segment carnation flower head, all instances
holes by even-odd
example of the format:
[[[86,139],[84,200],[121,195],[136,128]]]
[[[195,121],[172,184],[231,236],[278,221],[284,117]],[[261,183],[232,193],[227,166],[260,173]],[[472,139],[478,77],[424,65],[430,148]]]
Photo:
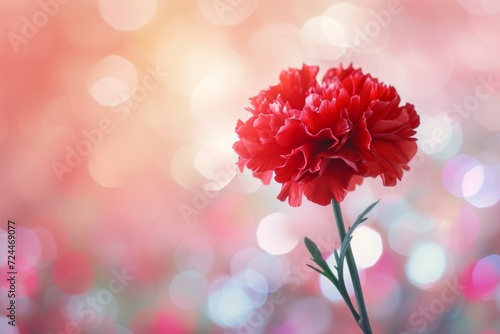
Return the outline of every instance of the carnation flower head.
[[[320,67],[303,65],[302,69],[291,68],[281,72],[279,84],[262,91],[250,100],[250,107],[246,109],[253,114],[246,122],[239,120],[235,129],[239,139],[233,146],[239,157],[238,164],[241,171],[247,167],[267,185],[274,175],[275,181],[283,185],[277,199],[284,201],[288,199],[290,206],[300,206],[304,194],[308,200],[321,205],[329,205],[332,199],[341,202],[349,191],[362,182],[363,178],[381,176],[384,186],[393,186],[403,177],[403,171],[409,169],[409,162],[417,152],[415,133],[420,121],[413,104],[400,105],[401,100],[394,87],[386,85],[351,65],[345,69],[341,66],[328,70],[320,83],[316,79]]]

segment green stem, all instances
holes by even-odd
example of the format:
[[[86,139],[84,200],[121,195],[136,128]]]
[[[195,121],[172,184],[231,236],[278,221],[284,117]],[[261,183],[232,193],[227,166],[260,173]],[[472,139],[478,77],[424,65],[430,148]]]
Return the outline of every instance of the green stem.
[[[360,281],[354,257],[350,246],[349,244],[346,254],[346,259],[351,278],[358,307],[360,314],[360,319],[357,321],[364,334],[373,334],[370,324],[365,304]],[[341,242],[343,241],[346,235],[346,232],[342,216],[340,205],[336,200],[332,200],[332,204],[336,221],[336,223]]]
[[[341,291],[339,288],[339,292],[347,305],[351,313],[357,322],[359,323],[360,319],[361,319],[360,316],[355,309],[352,303],[349,295],[347,291]]]

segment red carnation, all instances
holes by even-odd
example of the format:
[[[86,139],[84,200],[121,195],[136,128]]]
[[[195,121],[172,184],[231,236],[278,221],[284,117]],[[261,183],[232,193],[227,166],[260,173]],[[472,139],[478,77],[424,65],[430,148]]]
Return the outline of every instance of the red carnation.
[[[318,67],[303,65],[302,69],[291,69],[281,72],[279,84],[261,92],[250,100],[252,117],[245,122],[238,121],[236,131],[240,139],[233,147],[239,156],[240,171],[246,166],[267,185],[274,173],[274,179],[283,185],[277,199],[284,201],[287,197],[291,206],[301,205],[303,193],[310,201],[323,205],[329,205],[333,199],[340,203],[355,183],[360,183],[363,177],[381,177],[385,186],[393,186],[402,178],[403,170],[409,170],[408,164],[417,151],[415,128],[420,124],[419,117],[410,103],[400,107],[400,98],[395,89],[382,83],[359,69],[338,67],[328,70],[321,83],[317,82]]]

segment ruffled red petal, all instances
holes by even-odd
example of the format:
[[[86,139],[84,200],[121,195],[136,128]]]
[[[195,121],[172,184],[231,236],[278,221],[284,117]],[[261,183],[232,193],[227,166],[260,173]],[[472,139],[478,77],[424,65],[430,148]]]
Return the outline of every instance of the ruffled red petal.
[[[385,186],[394,186],[402,177],[404,171],[409,169],[409,162],[417,152],[415,135],[420,119],[412,104],[400,105],[400,98],[394,87],[385,85],[359,69],[355,69],[352,64],[346,68],[340,67],[329,69],[319,84],[316,79],[319,67],[305,65],[300,69],[290,69],[281,72],[279,84],[262,91],[250,100],[249,111],[254,115],[245,122],[238,121],[236,129],[239,139],[232,147],[239,156],[238,165],[241,171],[245,166],[265,183],[269,183],[273,175],[276,181],[283,184],[277,198],[293,206],[301,205],[303,195],[309,200],[320,205],[328,205],[333,198],[339,202],[366,177],[381,177]]]

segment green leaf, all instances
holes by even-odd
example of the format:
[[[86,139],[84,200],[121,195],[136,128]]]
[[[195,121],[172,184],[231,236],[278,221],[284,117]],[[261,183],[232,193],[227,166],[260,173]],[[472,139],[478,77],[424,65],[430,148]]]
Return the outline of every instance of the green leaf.
[[[350,238],[352,238],[352,235],[355,229],[362,223],[368,219],[368,218],[364,217],[377,205],[380,200],[378,200],[370,205],[359,215],[354,223],[348,230],[344,239],[341,244],[341,253],[340,257],[342,258],[342,251],[345,247],[347,249],[348,246],[350,242]],[[344,252],[344,258],[345,256],[345,250]]]
[[[332,276],[328,276],[324,274],[322,274],[326,277],[332,282],[339,292],[340,293],[341,293],[341,289],[339,285],[339,282],[336,277],[332,274]]]
[[[323,275],[325,275],[324,272],[323,272],[316,268],[308,264],[306,265],[320,274]]]
[[[339,289],[338,279],[335,276],[327,262],[323,258],[321,253],[319,249],[313,241],[306,237],[304,241],[307,248],[312,257],[311,260],[319,266],[322,270],[322,271],[314,267],[307,265],[311,268],[324,276],[330,280],[334,284],[337,289]]]
[[[377,205],[379,201],[376,201],[369,206],[359,215],[354,223],[348,230],[344,238],[341,243],[340,252],[337,256],[336,252],[337,272],[338,276],[339,286],[345,287],[344,278],[344,261],[352,239],[352,235],[355,229],[362,223],[369,218],[364,217]]]
[[[323,260],[322,255],[319,249],[313,241],[306,237],[305,238],[305,244],[310,254],[312,255],[314,261],[319,259]]]
[[[378,204],[380,200],[377,200],[377,201],[368,206],[362,213],[358,216],[357,221],[362,219],[365,220],[367,219],[363,219],[372,209]]]

